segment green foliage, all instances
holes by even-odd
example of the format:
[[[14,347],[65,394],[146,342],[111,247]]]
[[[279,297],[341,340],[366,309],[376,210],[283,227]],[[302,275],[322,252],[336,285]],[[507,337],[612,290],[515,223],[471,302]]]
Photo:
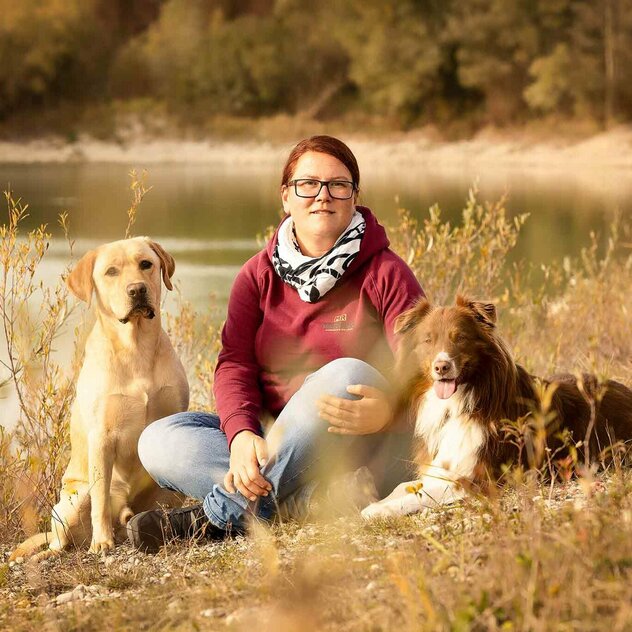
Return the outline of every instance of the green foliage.
[[[551,54],[538,58],[530,65],[529,72],[535,81],[524,90],[524,96],[528,104],[535,110],[541,110],[545,112],[551,112],[564,107],[573,92],[572,81],[572,74],[573,63],[568,46],[565,42],[556,45]]]
[[[407,0],[394,4],[372,0],[368,2],[348,2],[331,9],[330,15],[340,15],[336,33],[350,60],[349,78],[357,87],[373,111],[411,121],[418,117],[426,100],[436,93],[439,70],[442,60],[440,19],[436,20],[437,15],[429,15],[413,0]],[[438,23],[433,24],[433,16]]]
[[[103,71],[103,58],[108,52],[95,12],[96,0],[26,0],[19,2],[0,0],[0,11],[2,18],[0,29],[0,56],[3,66],[0,78],[0,116],[25,104],[46,104],[60,96],[73,97],[79,94],[86,95],[101,87]]]
[[[72,99],[85,103],[96,100],[152,98],[182,113],[194,107],[207,115],[254,116],[285,113],[324,118],[362,110],[402,127],[453,121],[458,118],[486,123],[511,123],[544,115],[568,115],[607,122],[632,119],[632,0],[571,0],[533,1],[473,0],[466,2],[430,0],[306,0],[252,0],[246,3],[227,0],[133,0],[129,2],[98,0],[0,0],[3,22],[0,31],[0,57],[5,71],[0,78],[0,116],[7,116],[25,107],[42,108]]]

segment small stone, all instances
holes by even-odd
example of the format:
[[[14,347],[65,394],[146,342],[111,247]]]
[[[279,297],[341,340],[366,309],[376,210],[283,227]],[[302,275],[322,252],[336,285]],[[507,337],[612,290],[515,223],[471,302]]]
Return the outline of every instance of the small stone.
[[[48,596],[44,593],[40,593],[35,599],[35,605],[38,607],[43,607],[47,605],[49,601]]]
[[[220,615],[220,613],[219,609],[215,608],[211,608],[200,611],[200,616],[207,618],[215,617]]]
[[[379,572],[381,569],[380,565],[378,564],[372,564],[369,570],[372,572]]]
[[[375,581],[371,581],[366,585],[365,589],[367,592],[371,592],[375,591],[378,587],[378,583]]]
[[[112,565],[115,561],[115,557],[113,556],[107,556],[104,560],[104,565],[107,567]]]
[[[16,564],[22,564],[24,561],[24,557],[20,556],[14,560]]]
[[[228,614],[225,620],[225,625],[230,626],[238,622],[240,617],[238,612],[236,612]]]
[[[56,597],[55,602],[57,605],[61,605],[75,600],[77,598],[73,595],[73,591],[69,591],[61,594]]]
[[[75,601],[85,600],[87,595],[85,586],[80,584],[72,590],[61,594],[56,597],[55,602],[58,605]]]

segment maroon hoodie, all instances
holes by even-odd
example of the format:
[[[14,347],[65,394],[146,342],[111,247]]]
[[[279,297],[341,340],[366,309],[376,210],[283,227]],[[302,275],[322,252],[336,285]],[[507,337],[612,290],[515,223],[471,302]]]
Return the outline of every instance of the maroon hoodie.
[[[246,429],[261,435],[260,417],[264,409],[277,416],[308,375],[333,360],[345,357],[361,359],[376,366],[388,379],[395,349],[394,320],[417,299],[424,295],[419,283],[406,263],[391,250],[385,231],[368,208],[358,206],[367,224],[359,253],[337,284],[316,303],[302,302],[296,289],[285,283],[275,272],[271,259],[277,240],[278,229],[266,248],[245,263],[236,278],[230,295],[226,322],[222,334],[222,346],[215,373],[214,390],[221,426],[230,444],[235,435]]]

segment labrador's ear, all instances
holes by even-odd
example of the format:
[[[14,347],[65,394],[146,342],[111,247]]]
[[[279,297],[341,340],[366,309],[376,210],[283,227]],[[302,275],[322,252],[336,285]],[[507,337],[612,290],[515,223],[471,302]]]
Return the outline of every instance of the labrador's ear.
[[[149,240],[149,244],[152,249],[158,256],[160,258],[163,282],[168,290],[172,290],[173,286],[171,282],[171,277],[173,276],[175,269],[175,259],[168,253],[164,249],[159,243]]]
[[[79,260],[67,279],[66,283],[71,292],[78,298],[86,302],[90,307],[92,294],[94,289],[93,276],[94,265],[97,254],[95,250],[90,250]]]
[[[404,334],[411,330],[431,311],[432,307],[428,300],[424,298],[420,298],[413,306],[399,315],[395,320],[394,333],[397,334]]]

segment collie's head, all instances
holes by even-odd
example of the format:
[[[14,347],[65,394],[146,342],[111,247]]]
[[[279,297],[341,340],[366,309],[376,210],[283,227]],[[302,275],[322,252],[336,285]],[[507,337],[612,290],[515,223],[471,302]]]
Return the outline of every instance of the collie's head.
[[[401,336],[397,357],[397,372],[403,383],[409,383],[411,379],[424,383],[426,389],[432,387],[439,398],[444,399],[450,398],[461,386],[473,385],[495,368],[507,371],[513,363],[501,340],[496,334],[496,310],[493,304],[471,300],[459,295],[454,306],[447,307],[433,306],[425,299],[421,299],[410,309],[400,315],[396,321],[395,332]]]

